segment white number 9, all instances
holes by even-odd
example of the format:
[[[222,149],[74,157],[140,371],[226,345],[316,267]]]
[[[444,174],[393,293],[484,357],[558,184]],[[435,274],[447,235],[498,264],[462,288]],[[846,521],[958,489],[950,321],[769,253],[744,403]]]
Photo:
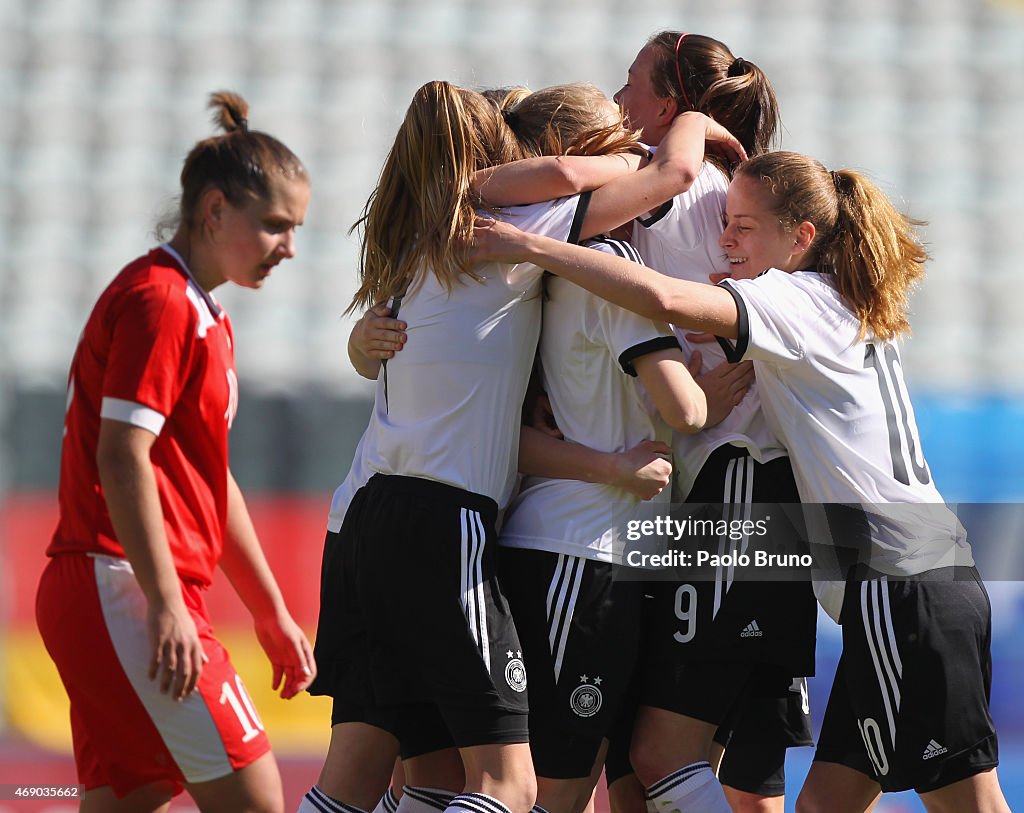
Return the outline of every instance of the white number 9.
[[[693,584],[682,584],[677,588],[675,596],[675,615],[677,619],[686,623],[685,631],[676,631],[673,638],[679,643],[687,643],[695,637],[697,630],[697,592]]]

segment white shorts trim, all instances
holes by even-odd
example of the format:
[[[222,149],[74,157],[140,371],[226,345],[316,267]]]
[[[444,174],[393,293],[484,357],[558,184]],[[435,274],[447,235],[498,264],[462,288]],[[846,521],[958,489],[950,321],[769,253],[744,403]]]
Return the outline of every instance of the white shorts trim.
[[[152,651],[147,630],[147,601],[127,560],[106,556],[93,556],[94,570],[99,598],[108,633],[122,668],[139,699],[185,778],[190,783],[213,780],[232,773],[233,769],[220,734],[205,700],[198,691],[180,702],[159,691],[159,680],[149,680],[148,671]]]

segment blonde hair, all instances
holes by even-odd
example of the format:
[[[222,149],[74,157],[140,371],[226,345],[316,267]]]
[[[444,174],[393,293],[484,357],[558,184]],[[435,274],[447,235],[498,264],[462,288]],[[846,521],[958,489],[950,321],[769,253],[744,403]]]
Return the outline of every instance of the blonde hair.
[[[884,193],[864,176],[852,170],[829,171],[819,162],[801,154],[779,151],[752,158],[738,167],[737,174],[759,181],[772,198],[772,210],[787,231],[805,221],[814,225],[816,232],[807,257],[818,269],[834,275],[838,291],[861,324],[859,339],[870,333],[879,339],[890,340],[909,333],[908,296],[914,284],[923,277],[928,254],[916,231],[924,223],[898,211]]]
[[[639,135],[624,128],[620,116],[604,94],[594,85],[586,83],[572,83],[553,86],[530,93],[504,112],[505,119],[529,155],[533,156],[556,155],[601,155],[640,149]]]
[[[531,93],[530,89],[524,86],[504,86],[506,87],[489,88],[480,91],[481,95],[501,113],[515,105]]]
[[[449,293],[463,274],[477,279],[469,261],[468,246],[474,220],[475,199],[470,189],[474,171],[524,157],[524,152],[495,107],[476,92],[436,80],[423,85],[414,96],[383,167],[377,187],[369,197],[362,216],[351,229],[361,228],[363,237],[359,265],[360,286],[346,312],[383,302],[417,288],[431,270]]]

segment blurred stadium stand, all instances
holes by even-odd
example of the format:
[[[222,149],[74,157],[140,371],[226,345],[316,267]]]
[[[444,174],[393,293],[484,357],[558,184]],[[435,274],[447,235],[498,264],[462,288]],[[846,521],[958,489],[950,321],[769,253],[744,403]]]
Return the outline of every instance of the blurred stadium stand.
[[[294,593],[315,591],[321,523],[330,491],[344,475],[365,419],[370,388],[348,368],[344,347],[351,320],[341,316],[355,287],[356,241],[346,231],[359,214],[414,89],[437,77],[476,87],[590,80],[612,95],[645,37],[665,27],[714,35],[769,73],[782,103],[785,147],[814,154],[831,167],[863,168],[912,215],[930,221],[925,231],[933,258],[925,284],[913,299],[914,335],[904,356],[927,452],[940,487],[951,501],[1015,503],[1024,498],[1024,364],[1018,315],[1024,231],[1018,223],[1024,206],[1024,2],[1017,0],[737,0],[629,3],[624,0],[526,0],[500,5],[446,0],[0,0],[0,571],[0,675],[35,666],[11,656],[33,636],[30,607],[12,596],[34,586],[31,556],[40,557],[52,511],[67,367],[84,320],[98,293],[122,265],[151,246],[154,222],[174,207],[179,167],[189,146],[212,131],[203,105],[210,90],[235,88],[250,100],[252,125],[281,137],[307,162],[315,190],[296,258],[278,269],[263,291],[217,290],[235,324],[243,401],[232,439],[233,466],[255,505],[293,510],[312,550]],[[1011,588],[997,605],[1006,614],[996,636],[997,674],[1023,675],[1024,609]],[[39,520],[29,539],[11,518],[28,510]],[[0,744],[5,716],[11,685],[0,685]],[[1008,703],[997,707],[1022,734],[1024,722]],[[1022,527],[1012,519],[1002,528],[1020,541]],[[272,502],[293,494],[306,495],[304,504]],[[306,746],[318,755],[323,741],[313,734]],[[231,611],[229,632],[247,629]],[[17,736],[34,735],[21,717]]]
[[[1021,4],[988,0],[771,0],[693,4],[646,3],[642,11],[621,0],[549,3],[525,0],[500,10],[461,0],[359,0],[5,0],[0,6],[0,79],[3,89],[0,161],[0,375],[16,388],[59,388],[84,317],[98,293],[120,266],[150,245],[153,223],[173,203],[183,153],[210,129],[203,107],[210,89],[237,88],[251,101],[253,124],[282,137],[310,165],[315,193],[297,257],[260,293],[224,289],[220,293],[237,323],[240,373],[259,388],[286,391],[310,385],[345,394],[358,386],[341,353],[347,323],[338,318],[353,291],[355,243],[345,232],[360,211],[412,91],[427,78],[443,78],[478,87],[521,82],[532,87],[585,78],[614,93],[639,45],[652,32],[667,25],[714,34],[763,67],[776,83],[786,129],[784,146],[814,154],[830,165],[865,168],[913,214],[931,222],[927,233],[934,255],[927,284],[915,298],[915,338],[907,353],[913,378],[939,390],[1020,392],[1024,385],[1024,357],[993,352],[1016,332],[1015,309],[1005,294],[1024,248],[1024,230],[1015,227],[1024,157],[1013,141],[1024,128],[1024,40]]]

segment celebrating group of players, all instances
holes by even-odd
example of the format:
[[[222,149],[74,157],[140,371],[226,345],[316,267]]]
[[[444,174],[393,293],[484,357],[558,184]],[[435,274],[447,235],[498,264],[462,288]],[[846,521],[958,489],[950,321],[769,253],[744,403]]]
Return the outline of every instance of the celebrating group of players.
[[[125,268],[98,301],[72,363],[60,487],[61,516],[37,599],[39,627],[68,691],[85,810],[162,810],[184,786],[204,810],[283,810],[279,777],[256,711],[209,625],[201,593],[219,562],[251,612],[285,697],[305,689],[333,697],[331,744],[319,779],[299,803],[299,813],[399,809],[406,813],[580,813],[604,769],[617,812],[780,810],[785,747],[810,742],[805,678],[814,670],[815,597],[842,625],[844,646],[811,770],[796,804],[801,811],[868,811],[882,791],[916,789],[929,811],[1008,811],[996,777],[996,736],[989,712],[989,603],[958,522],[943,506],[921,452],[896,342],[908,331],[907,296],[927,257],[909,221],[864,177],[791,152],[774,152],[779,108],[766,74],[710,36],[662,31],[642,47],[613,103],[588,84],[485,93],[432,81],[416,91],[361,220],[360,286],[350,307],[368,309],[353,331],[348,352],[358,372],[377,381],[373,413],[328,517],[315,654],[285,608],[227,464],[227,434],[238,400],[230,322],[210,292],[225,280],[256,288],[293,249],[310,193],[305,167],[280,141],[248,128],[246,103],[230,93],[213,97],[226,133],[197,143],[183,168],[180,223],[172,239]],[[623,578],[621,533],[644,499],[719,506],[741,520],[758,504],[844,505],[808,541],[854,538],[856,555],[831,583],[737,580],[724,568],[707,580]],[[547,401],[552,420],[524,426],[524,405]],[[896,519],[877,505],[910,506]],[[397,757],[402,780],[386,795]]]

